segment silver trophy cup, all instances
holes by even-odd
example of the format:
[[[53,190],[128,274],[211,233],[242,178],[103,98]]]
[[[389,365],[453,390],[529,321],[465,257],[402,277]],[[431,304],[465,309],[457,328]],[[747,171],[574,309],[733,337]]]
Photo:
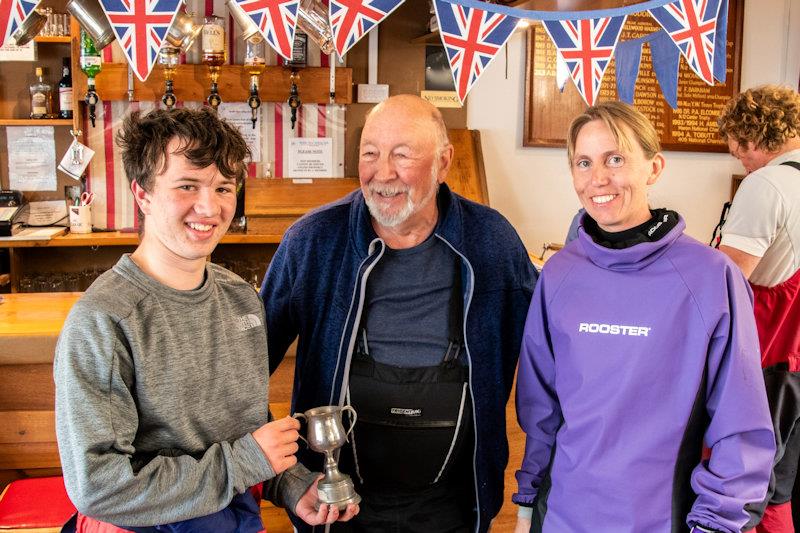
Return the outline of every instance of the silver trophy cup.
[[[341,512],[350,504],[358,504],[362,498],[355,492],[353,482],[349,476],[340,472],[333,452],[344,445],[356,422],[356,411],[350,406],[321,406],[292,416],[296,418],[304,418],[307,423],[307,439],[299,437],[306,442],[311,450],[325,454],[324,477],[317,485],[319,502],[323,504],[336,505]],[[343,411],[349,411],[352,416],[352,422],[350,428],[345,432],[342,420]]]

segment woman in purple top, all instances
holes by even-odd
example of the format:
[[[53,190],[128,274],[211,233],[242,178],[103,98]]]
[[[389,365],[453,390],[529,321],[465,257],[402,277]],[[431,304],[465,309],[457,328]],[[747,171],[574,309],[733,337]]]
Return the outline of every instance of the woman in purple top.
[[[536,287],[526,324],[520,358],[516,400],[519,421],[527,436],[524,459],[517,476],[519,488],[512,500],[521,506],[516,532],[560,533],[740,532],[766,494],[775,447],[762,377],[751,294],[740,271],[724,255],[683,234],[684,220],[674,211],[648,208],[647,188],[658,180],[665,164],[655,129],[640,112],[621,102],[604,102],[588,109],[570,125],[568,155],[575,191],[586,211],[577,238],[547,262]],[[710,456],[703,458],[703,444],[710,449]]]

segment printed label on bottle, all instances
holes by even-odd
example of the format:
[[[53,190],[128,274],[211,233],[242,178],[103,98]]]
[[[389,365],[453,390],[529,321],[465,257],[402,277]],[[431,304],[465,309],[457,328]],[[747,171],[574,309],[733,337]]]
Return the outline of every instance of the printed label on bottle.
[[[255,66],[266,65],[266,61],[265,57],[254,55],[255,56],[245,57],[245,66]]]
[[[202,48],[204,52],[223,52],[225,48],[224,41],[224,28],[221,26],[213,24],[207,24],[203,26],[202,33]]]
[[[73,89],[70,87],[60,87],[59,90],[59,109],[62,111],[71,111],[73,108]]]
[[[32,95],[32,115],[43,115],[47,114],[46,102],[46,98],[45,93],[37,92]]]
[[[82,69],[91,66],[101,66],[101,58],[98,56],[81,56],[80,61],[80,65]]]

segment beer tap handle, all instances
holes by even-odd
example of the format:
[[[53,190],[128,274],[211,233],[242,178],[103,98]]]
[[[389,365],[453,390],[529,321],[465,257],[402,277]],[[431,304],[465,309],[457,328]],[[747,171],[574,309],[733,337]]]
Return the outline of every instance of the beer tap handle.
[[[251,116],[252,126],[255,130],[258,116],[258,110],[261,105],[261,101],[258,94],[258,89],[257,85],[251,85],[251,90],[250,95],[247,102],[251,110]]]
[[[218,106],[223,102],[218,92],[218,87],[217,82],[212,82],[211,88],[211,92],[207,99],[207,103],[211,106],[214,111],[217,111]]]
[[[162,98],[162,102],[167,108],[171,110],[177,101],[173,92],[173,80],[166,80],[166,89],[165,93]]]
[[[86,95],[85,102],[89,110],[89,117],[92,127],[95,127],[96,111],[96,106],[99,101],[99,98],[96,92],[91,88]]]
[[[292,74],[292,79],[290,91],[290,95],[288,101],[291,111],[291,128],[294,129],[297,118],[297,112],[298,108],[302,105],[299,95],[298,89],[296,84],[294,80],[294,74]]]

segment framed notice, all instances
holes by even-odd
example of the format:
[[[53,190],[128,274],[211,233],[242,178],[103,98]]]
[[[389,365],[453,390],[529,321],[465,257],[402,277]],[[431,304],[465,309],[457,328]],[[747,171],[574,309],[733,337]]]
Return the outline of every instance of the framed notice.
[[[744,0],[730,0],[728,18],[727,67],[726,82],[709,86],[692,71],[681,55],[678,80],[677,109],[673,110],[663,97],[652,67],[649,44],[643,45],[639,74],[634,92],[634,105],[650,119],[659,133],[662,147],[669,150],[715,152],[728,152],[727,145],[720,140],[717,133],[716,118],[727,101],[739,91]],[[527,31],[527,59],[524,128],[524,146],[565,147],[569,125],[574,117],[582,113],[586,106],[570,78],[561,93],[556,84],[556,50],[541,23],[535,23]],[[639,38],[660,30],[660,26],[647,11],[628,16],[619,41]],[[613,58],[602,80],[598,101],[617,99],[615,62]]]
[[[289,138],[288,167],[285,177],[294,178],[328,178],[333,176],[332,150],[333,144],[333,138]]]

